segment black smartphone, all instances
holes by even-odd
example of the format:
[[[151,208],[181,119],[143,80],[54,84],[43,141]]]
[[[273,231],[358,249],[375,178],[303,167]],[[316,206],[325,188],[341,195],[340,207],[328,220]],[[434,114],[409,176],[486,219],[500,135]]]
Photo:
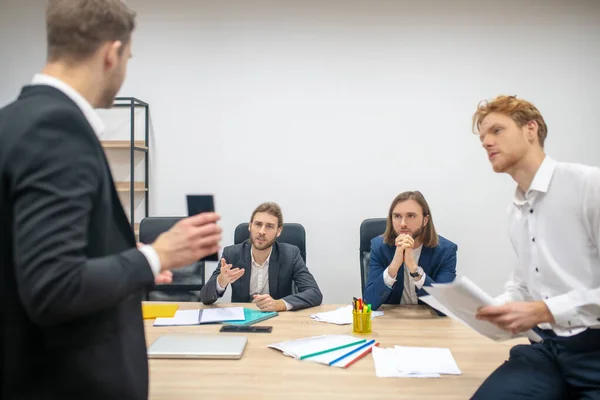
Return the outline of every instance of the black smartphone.
[[[191,216],[202,213],[215,211],[214,202],[214,195],[187,195],[188,216]],[[219,253],[215,253],[204,258],[198,261],[219,261],[218,254]]]
[[[257,333],[272,333],[272,326],[247,326],[227,325],[223,325],[220,330],[220,332],[234,332]]]

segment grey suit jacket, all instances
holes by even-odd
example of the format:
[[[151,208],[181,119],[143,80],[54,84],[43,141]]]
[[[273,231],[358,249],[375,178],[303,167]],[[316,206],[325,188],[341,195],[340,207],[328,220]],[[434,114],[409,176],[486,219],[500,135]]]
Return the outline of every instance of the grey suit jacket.
[[[320,305],[322,301],[322,294],[314,278],[306,266],[298,247],[290,244],[274,242],[269,264],[269,293],[274,300],[282,299],[293,306],[292,311]],[[233,268],[244,268],[246,272],[242,277],[232,284],[232,302],[252,302],[249,292],[252,267],[251,254],[251,242],[247,240],[240,244],[226,247],[223,251],[223,257],[228,264],[232,264]],[[220,264],[202,289],[200,294],[201,300],[204,304],[211,304],[221,297],[216,289],[217,278],[220,273]],[[299,293],[293,295],[292,288],[294,282]]]

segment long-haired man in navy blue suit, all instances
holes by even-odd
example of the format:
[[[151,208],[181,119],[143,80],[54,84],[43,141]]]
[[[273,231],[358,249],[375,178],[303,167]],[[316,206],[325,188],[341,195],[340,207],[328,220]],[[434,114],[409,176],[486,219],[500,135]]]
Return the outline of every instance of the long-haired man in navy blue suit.
[[[398,195],[391,204],[388,215],[385,233],[371,240],[370,265],[364,296],[365,301],[371,304],[373,309],[377,309],[383,304],[418,304],[418,296],[425,295],[424,286],[429,286],[433,283],[447,283],[453,281],[456,276],[457,245],[437,234],[429,206],[424,197],[419,191],[408,191]]]

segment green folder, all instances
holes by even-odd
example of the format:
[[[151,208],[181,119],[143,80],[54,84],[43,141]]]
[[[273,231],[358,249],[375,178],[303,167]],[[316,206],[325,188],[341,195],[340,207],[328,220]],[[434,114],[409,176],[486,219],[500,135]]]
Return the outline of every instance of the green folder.
[[[278,312],[265,312],[258,310],[254,309],[244,308],[244,314],[245,318],[244,320],[223,322],[223,324],[229,325],[246,326],[254,324],[274,317],[278,315]]]

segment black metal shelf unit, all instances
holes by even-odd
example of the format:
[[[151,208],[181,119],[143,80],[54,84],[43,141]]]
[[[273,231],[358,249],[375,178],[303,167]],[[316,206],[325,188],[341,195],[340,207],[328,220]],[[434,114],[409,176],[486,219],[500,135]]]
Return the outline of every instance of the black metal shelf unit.
[[[134,97],[116,97],[113,104],[115,108],[130,108],[130,142],[129,146],[130,156],[130,182],[129,180],[130,222],[131,226],[135,233],[138,234],[135,221],[135,210],[134,197],[136,192],[135,179],[135,172],[134,157],[136,152],[141,152],[145,153],[144,158],[145,173],[144,182],[144,193],[145,217],[149,216],[149,189],[150,191],[149,171],[149,104]],[[135,140],[135,111],[139,108],[144,108],[144,138],[143,145],[138,141]]]

